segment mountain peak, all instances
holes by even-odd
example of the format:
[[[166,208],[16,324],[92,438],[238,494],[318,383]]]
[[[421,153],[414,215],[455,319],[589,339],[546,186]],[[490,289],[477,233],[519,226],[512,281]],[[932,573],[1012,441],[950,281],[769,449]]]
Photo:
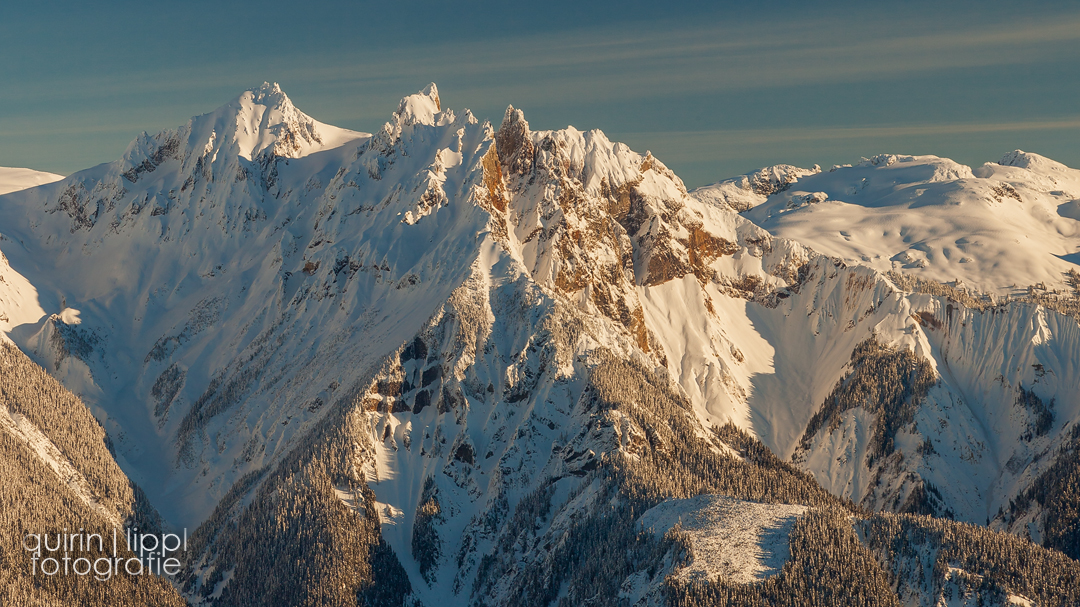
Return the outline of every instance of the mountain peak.
[[[274,155],[296,158],[322,147],[324,142],[319,123],[296,108],[278,84],[264,82],[262,85],[245,91],[233,102],[211,114],[216,117],[214,131],[222,135],[233,129],[240,155],[250,160],[270,147]],[[235,116],[235,128],[223,123],[231,122]]]
[[[1027,168],[1035,161],[1036,155],[1025,152],[1019,149],[1016,149],[1004,155],[998,163],[1003,166],[1013,166],[1023,168]]]
[[[260,86],[254,87],[242,93],[239,99],[243,101],[246,97],[253,103],[263,105],[270,107],[281,106],[292,106],[291,102],[278,83],[269,83],[264,81]]]
[[[501,162],[512,172],[522,173],[530,167],[535,150],[531,138],[529,125],[520,109],[515,109],[511,104],[506,110],[503,121],[496,135],[496,148]]]
[[[447,122],[452,121],[452,112],[449,111],[442,117],[441,102],[436,84],[432,82],[415,94],[404,97],[400,102],[395,116],[403,127],[416,124],[435,125],[442,122],[442,118],[448,117]]]
[[[188,170],[195,170],[195,162],[215,162],[219,157],[230,158],[240,157],[250,161],[261,155],[295,158],[340,146],[350,141],[370,136],[318,122],[295,107],[278,83],[263,82],[260,86],[250,88],[212,112],[191,118],[186,125],[151,136],[145,133],[131,143],[122,160],[125,178],[133,182],[169,160],[180,160]]]
[[[1015,167],[1029,170],[1037,173],[1048,174],[1074,171],[1075,170],[1061,163],[1041,155],[1017,149],[1006,154],[997,164],[1004,166]]]

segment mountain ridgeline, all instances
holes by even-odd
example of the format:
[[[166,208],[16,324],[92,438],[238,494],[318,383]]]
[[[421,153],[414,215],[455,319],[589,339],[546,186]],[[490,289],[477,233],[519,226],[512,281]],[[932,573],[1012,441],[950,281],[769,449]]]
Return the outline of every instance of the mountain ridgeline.
[[[1080,471],[1080,328],[1073,251],[1033,249],[1033,281],[1007,289],[987,276],[1001,251],[978,241],[1001,217],[963,226],[952,209],[1012,217],[1017,230],[1080,230],[1080,172],[1022,151],[974,170],[940,158],[884,156],[828,171],[777,166],[691,192],[660,160],[588,130],[533,131],[521,110],[509,107],[499,127],[447,108],[434,84],[406,98],[376,134],[353,132],[321,123],[299,111],[277,85],[264,84],[174,130],[137,137],[120,160],[0,197],[1,321],[14,346],[4,345],[0,392],[9,401],[0,463],[20,484],[0,491],[12,546],[32,493],[47,496],[51,520],[75,526],[137,525],[193,530],[175,585],[153,578],[71,587],[2,568],[18,597],[72,597],[201,605],[613,605],[1073,605],[1080,599],[1075,480]],[[936,231],[922,249],[861,223],[823,236],[801,228],[819,216],[836,223],[845,206],[876,209],[900,223],[939,210],[954,252]],[[23,558],[4,546],[4,564]],[[45,435],[63,459],[39,445]]]

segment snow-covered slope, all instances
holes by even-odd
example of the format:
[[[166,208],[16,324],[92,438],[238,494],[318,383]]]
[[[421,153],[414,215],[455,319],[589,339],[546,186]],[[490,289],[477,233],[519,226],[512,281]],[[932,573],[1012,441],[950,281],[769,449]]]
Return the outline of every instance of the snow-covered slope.
[[[16,168],[0,167],[0,195],[6,194],[12,192],[50,183],[63,179],[63,176],[24,168]]]
[[[809,429],[796,457],[826,488],[876,509],[909,509],[983,523],[994,518],[1057,457],[1058,449],[1068,442],[1068,425],[1080,415],[1076,351],[1080,350],[1080,328],[1075,319],[1031,304],[1018,304],[976,311],[925,295],[911,298],[908,330],[922,343],[910,365],[902,367],[900,352],[883,350],[851,358],[849,377],[823,403],[842,403]],[[908,368],[911,375],[898,377],[909,397],[896,411],[876,408],[893,397],[876,387],[889,381],[881,369]],[[879,425],[887,418],[895,431],[892,447],[880,449]]]
[[[822,253],[885,271],[898,270],[941,282],[955,282],[994,295],[1017,293],[1041,282],[1051,289],[1065,287],[1064,273],[1077,267],[1080,257],[1080,172],[1038,155],[1019,151],[1008,153],[999,163],[988,163],[973,170],[947,159],[930,156],[881,155],[852,166],[837,167],[830,171],[798,177],[798,181],[748,212],[745,216],[774,234],[798,241]]]
[[[0,340],[10,342],[7,334],[16,327],[37,322],[46,314],[38,302],[37,290],[26,278],[11,268],[2,250],[10,250],[12,243],[0,234],[0,293]]]

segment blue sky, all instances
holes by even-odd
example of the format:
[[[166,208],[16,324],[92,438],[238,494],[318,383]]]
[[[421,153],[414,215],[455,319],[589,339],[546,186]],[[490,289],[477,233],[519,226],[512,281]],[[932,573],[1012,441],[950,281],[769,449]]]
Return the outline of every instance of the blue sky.
[[[0,166],[23,166],[65,174],[119,157],[137,133],[175,127],[264,81],[278,81],[297,106],[320,121],[373,132],[389,117],[399,98],[435,81],[446,106],[498,122],[508,104],[521,108],[534,128],[597,128],[641,151],[650,150],[693,187],[776,163],[829,166],[884,152],[940,155],[978,166],[1018,147],[1080,167],[1080,7],[1073,3],[962,2],[822,3],[809,7],[800,2],[692,3],[550,1],[529,6],[510,2],[285,2],[270,0],[256,3],[212,2],[157,3],[144,1],[107,3],[43,2],[6,5],[0,19]]]

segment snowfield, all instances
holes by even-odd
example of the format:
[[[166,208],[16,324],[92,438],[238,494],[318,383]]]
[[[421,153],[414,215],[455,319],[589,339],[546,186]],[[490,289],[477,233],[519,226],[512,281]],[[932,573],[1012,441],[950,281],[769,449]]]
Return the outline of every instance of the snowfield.
[[[64,176],[23,168],[16,168],[0,167],[0,195],[21,190],[51,183],[61,180]]]
[[[746,502],[719,495],[703,495],[688,499],[668,500],[647,511],[638,521],[643,529],[662,535],[677,525],[689,536],[694,558],[676,574],[686,579],[696,578],[711,580],[719,576],[736,583],[753,583],[778,573],[790,556],[788,537],[793,524],[806,510],[806,506]]]
[[[1080,264],[1080,172],[1039,155],[1016,150],[998,161],[973,169],[941,157],[881,155],[854,165],[801,176],[744,215],[777,236],[794,239],[821,253],[883,271],[896,270],[1001,296],[1026,291],[1027,287],[1041,282],[1053,288],[1063,288],[1063,274]]]

